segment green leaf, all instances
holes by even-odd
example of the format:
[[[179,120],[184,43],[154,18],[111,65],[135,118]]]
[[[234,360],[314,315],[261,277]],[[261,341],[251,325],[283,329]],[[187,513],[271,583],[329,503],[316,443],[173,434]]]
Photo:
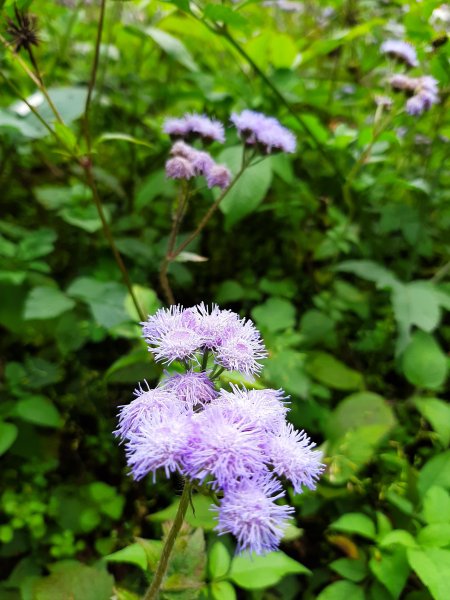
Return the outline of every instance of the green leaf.
[[[284,577],[288,575],[295,574],[310,575],[312,572],[303,565],[289,557],[280,551],[261,556],[250,556],[240,555],[233,558],[229,575],[230,579],[239,586],[245,589],[259,589],[274,586]]]
[[[331,415],[326,426],[329,438],[334,439],[343,435],[348,431],[363,427],[377,425],[382,427],[381,431],[387,432],[395,425],[396,421],[392,409],[385,399],[377,394],[370,392],[359,392],[346,397],[340,402]]]
[[[194,509],[189,508],[186,514],[185,521],[194,528],[201,528],[206,531],[210,531],[216,526],[216,522],[213,511],[211,509],[213,505],[212,500],[202,495],[194,495],[192,498],[192,502]],[[174,519],[179,505],[179,499],[177,499],[168,507],[162,510],[152,514],[147,518],[151,521],[162,522]]]
[[[102,224],[96,208],[92,203],[88,205],[70,206],[62,209],[58,213],[64,221],[89,233],[94,233],[102,228]],[[107,211],[105,211],[106,218],[108,215]]]
[[[349,581],[338,581],[328,586],[317,596],[316,600],[365,600],[365,596],[362,588]]]
[[[439,323],[441,314],[440,307],[439,296],[433,286],[427,282],[417,281],[407,284],[398,284],[393,288],[392,297],[392,301],[395,318],[401,327],[408,331],[414,325],[427,332],[433,331]]]
[[[421,529],[417,536],[417,542],[424,547],[450,547],[450,523],[441,522],[428,525]]]
[[[29,294],[25,302],[24,317],[25,320],[40,319],[52,319],[73,308],[75,304],[75,302],[58,289],[51,287],[35,287]]]
[[[287,392],[305,398],[308,396],[310,385],[310,380],[306,371],[305,364],[305,355],[299,352],[292,350],[283,350],[271,356],[265,361],[264,376],[274,387],[281,387]]]
[[[326,314],[318,310],[309,310],[302,315],[300,322],[300,329],[302,336],[304,336],[306,343],[311,345],[327,343],[332,343],[336,341],[335,325],[334,321]]]
[[[354,260],[340,263],[336,268],[337,271],[352,273],[364,279],[374,282],[380,288],[391,288],[398,284],[399,282],[395,275],[390,271],[381,265],[369,260]]]
[[[33,600],[55,600],[59,599],[84,600],[110,600],[113,593],[113,586],[114,580],[112,576],[106,572],[75,562],[67,562],[65,563],[58,563],[51,568],[52,572],[50,576],[38,580],[34,583],[33,590]]]
[[[443,400],[436,398],[422,397],[424,398],[414,398],[414,403],[417,408],[425,419],[427,419],[440,438],[444,446],[448,446],[450,442],[450,406]]]
[[[209,572],[212,579],[218,579],[225,576],[229,570],[231,562],[231,558],[225,545],[221,542],[215,542],[208,555],[208,562]]]
[[[227,230],[255,210],[265,197],[270,186],[272,178],[271,159],[266,159],[246,169],[240,178],[227,194],[221,203],[220,208],[225,215],[225,221]],[[217,162],[226,164],[235,176],[241,167],[242,157],[242,146],[238,146],[225,149],[218,157]]]
[[[148,288],[138,285],[133,285],[132,288],[137,301],[145,315],[153,315],[161,305],[156,293],[153,289]],[[125,309],[131,319],[137,322],[142,321],[136,309],[130,293],[128,291],[125,301]]]
[[[117,132],[118,133],[110,132],[105,132],[96,140],[96,144],[99,144],[110,141],[122,141],[133,144],[138,145],[144,146],[152,149],[154,145],[144,140],[139,139],[128,134]]]
[[[0,422],[0,456],[6,452],[12,445],[17,437],[18,430],[15,424],[4,422]]]
[[[344,390],[351,390],[363,387],[363,379],[361,374],[350,368],[330,354],[323,352],[317,352],[312,354],[310,359],[307,364],[307,370],[309,374],[321,383],[335,389]]]
[[[238,27],[246,24],[247,20],[242,15],[228,7],[223,5],[207,4],[204,9],[204,15],[205,17],[214,21],[219,21],[225,24]]]
[[[437,548],[429,548],[425,550],[415,549],[408,549],[407,553],[408,559],[410,565],[424,585],[428,588],[434,600],[448,600],[450,585],[450,551]]]
[[[396,529],[382,536],[378,543],[380,547],[387,547],[395,545],[400,545],[406,547],[417,547],[417,544],[414,538],[408,531]]]
[[[103,282],[87,277],[81,277],[72,282],[67,291],[68,294],[84,301],[88,304],[92,312],[94,318],[99,325],[108,329],[130,320],[125,310],[126,289],[123,285],[113,282]]]
[[[423,498],[423,509],[422,511],[425,521],[430,524],[441,523],[450,523],[450,495],[448,491],[441,487],[434,485],[428,489]]]
[[[16,415],[23,420],[40,426],[47,427],[58,428],[62,425],[62,421],[58,411],[49,399],[44,396],[35,395],[24,398],[18,401],[14,409]]]
[[[375,524],[369,517],[361,513],[348,513],[343,515],[334,522],[330,524],[330,528],[336,530],[359,535],[373,540],[376,536]]]
[[[416,331],[402,356],[402,365],[404,373],[409,382],[419,387],[430,389],[435,389],[440,387],[445,381],[447,376],[448,366],[447,358],[434,338],[429,334],[422,331]]]
[[[213,600],[236,600],[237,597],[236,592],[231,583],[227,581],[221,581],[217,582],[212,582],[209,587],[210,592]]]
[[[167,179],[164,169],[160,169],[155,171],[142,181],[138,188],[134,202],[135,208],[138,211],[150,204],[156,197],[160,196],[169,198],[173,197],[176,188],[173,180]]]
[[[357,583],[363,580],[367,576],[368,572],[367,566],[364,560],[360,559],[346,558],[341,558],[330,563],[329,567],[343,577]]]
[[[191,71],[198,71],[198,67],[190,53],[186,47],[181,41],[170,34],[157,28],[151,27],[145,28],[145,33],[170,57]]]
[[[270,297],[265,303],[255,307],[252,311],[252,316],[259,326],[269,332],[274,332],[293,327],[295,325],[296,315],[296,311],[294,305],[290,302],[282,298],[274,297]]]
[[[419,474],[418,481],[418,489],[422,496],[424,496],[428,489],[433,486],[440,486],[446,489],[450,490],[450,450],[433,456],[422,468]]]
[[[134,543],[102,558],[108,562],[122,562],[136,565],[138,567],[144,571],[146,571],[148,566],[147,555],[142,545],[138,543]]]
[[[34,232],[30,232],[25,238],[20,241],[18,249],[17,257],[22,260],[31,260],[45,256],[54,250],[54,243],[57,237],[56,231],[42,228]]]
[[[405,586],[410,570],[406,555],[406,549],[400,546],[389,549],[389,551],[385,550],[378,553],[370,559],[369,564],[371,570],[380,583],[384,585],[390,593],[394,600],[398,599]]]

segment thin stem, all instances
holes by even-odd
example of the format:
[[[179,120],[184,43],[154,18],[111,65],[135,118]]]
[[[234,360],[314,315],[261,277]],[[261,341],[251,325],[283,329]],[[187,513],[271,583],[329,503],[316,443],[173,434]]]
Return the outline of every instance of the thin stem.
[[[91,73],[86,100],[83,119],[83,124],[84,132],[89,154],[91,153],[91,137],[89,117],[89,112],[93,93],[95,86],[100,56],[100,49],[104,23],[106,0],[101,0],[100,9],[99,20],[98,24],[94,55],[94,60],[92,66]]]
[[[211,376],[211,380],[215,380],[216,379],[225,371],[225,367],[221,367]]]
[[[21,56],[15,52],[11,44],[0,34],[0,42],[10,51],[12,56],[35,84],[41,92],[45,98],[55,116],[56,120],[62,124],[64,124],[63,120],[52,100],[43,82],[41,74],[31,49],[29,51],[29,56],[34,68],[36,69],[36,74],[31,70]]]
[[[212,216],[215,212],[224,198],[236,183],[242,175],[248,165],[247,161],[241,168],[234,179],[230,184],[229,187],[222,192],[217,199],[211,206],[202,218],[194,232],[183,242],[175,249],[169,258],[172,261],[198,236],[207,224]]]
[[[186,481],[184,487],[178,508],[174,521],[166,539],[162,552],[152,583],[144,595],[143,600],[156,600],[158,596],[165,575],[167,570],[168,564],[173,547],[184,520],[184,519],[190,500],[191,485]]]
[[[437,283],[447,276],[447,274],[450,273],[450,261],[449,261],[441,267],[435,274],[431,279],[432,284],[433,283]]]
[[[115,243],[113,235],[106,218],[100,198],[95,180],[92,171],[92,163],[86,158],[80,163],[84,170],[86,176],[86,180],[93,194],[93,198],[100,218],[105,236],[109,244],[117,264],[121,272],[125,284],[128,290],[140,319],[144,321],[146,317],[139,303],[135,293],[127,270]]]
[[[208,363],[209,351],[210,350],[206,349],[203,354],[201,366],[201,371],[206,371],[207,363]]]

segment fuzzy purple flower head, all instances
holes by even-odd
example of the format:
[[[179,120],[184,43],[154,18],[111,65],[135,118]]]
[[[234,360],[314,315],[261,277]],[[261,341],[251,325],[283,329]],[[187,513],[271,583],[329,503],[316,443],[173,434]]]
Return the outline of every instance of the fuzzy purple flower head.
[[[233,113],[230,119],[241,137],[248,146],[256,146],[260,148],[264,154],[268,154],[279,151],[289,153],[294,153],[296,149],[296,139],[292,132],[280,124],[275,118],[250,110],[244,110],[239,114]]]
[[[395,59],[404,63],[410,67],[415,67],[419,65],[417,58],[416,50],[410,43],[399,40],[386,40],[381,46],[381,52]]]
[[[217,141],[221,143],[225,142],[225,137],[223,124],[219,120],[211,119],[205,115],[195,114],[187,114],[180,118],[170,118],[166,119],[163,125],[163,131],[169,135],[173,139],[191,139],[200,138],[206,143]]]
[[[175,472],[179,473],[189,486],[194,486],[201,492],[214,491],[220,501],[217,513],[219,534],[231,533],[236,537],[238,551],[261,554],[274,550],[278,547],[293,509],[284,503],[280,478],[291,483],[297,494],[305,487],[313,489],[324,468],[321,452],[314,450],[314,445],[303,431],[297,431],[286,419],[289,410],[287,398],[282,390],[264,389],[247,389],[244,385],[218,389],[218,378],[224,370],[239,371],[250,379],[261,370],[260,360],[267,355],[261,336],[252,322],[229,310],[222,310],[217,306],[208,307],[202,304],[189,308],[177,306],[159,310],[143,324],[143,336],[156,360],[168,364],[177,361],[184,367],[184,371],[166,375],[157,388],[135,390],[136,399],[121,408],[116,435],[126,442],[127,463],[133,477],[138,481],[149,474],[154,480],[158,472],[168,477]],[[189,153],[185,146],[178,146],[176,153]]]

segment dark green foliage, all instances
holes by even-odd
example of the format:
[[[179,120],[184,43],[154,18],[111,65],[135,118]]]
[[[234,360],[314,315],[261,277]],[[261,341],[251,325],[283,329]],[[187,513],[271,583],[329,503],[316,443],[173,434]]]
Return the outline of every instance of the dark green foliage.
[[[170,142],[161,131],[162,119],[189,111],[205,112],[227,122],[231,111],[251,108],[277,117],[298,136],[297,154],[271,156],[249,169],[225,200],[204,231],[170,267],[169,276],[178,303],[217,302],[255,320],[270,350],[263,374],[264,385],[285,389],[291,396],[291,421],[306,430],[324,451],[328,468],[316,491],[289,497],[297,512],[279,552],[252,560],[235,556],[231,538],[217,538],[208,500],[196,497],[176,546],[162,595],[170,599],[435,600],[450,598],[450,410],[448,402],[450,275],[449,45],[444,26],[429,22],[438,1],[389,3],[344,1],[299,3],[304,12],[292,14],[254,2],[107,2],[97,78],[90,111],[90,153],[83,122],[99,16],[99,2],[1,2],[0,33],[19,49],[9,24],[28,9],[37,19],[39,45],[22,45],[18,54],[0,44],[0,195],[0,357],[0,600],[27,600],[137,600],[151,581],[169,522],[175,516],[179,480],[135,483],[127,475],[123,450],[112,435],[118,406],[130,401],[138,381],[156,384],[161,374],[140,338],[139,315],[106,241],[86,172],[93,172],[105,214],[145,315],[165,303],[158,277],[171,226],[171,204],[178,188],[163,173]],[[395,23],[404,25],[404,37],[417,47],[422,72],[439,79],[440,103],[419,118],[400,111],[405,101],[397,94],[391,113],[379,113],[373,97],[388,93],[387,76],[402,69],[380,55],[379,46]],[[30,97],[37,89],[18,61],[33,69],[34,60],[63,123],[56,123],[49,104],[38,96],[36,109],[54,133],[16,96]],[[216,196],[204,187],[191,201],[180,239],[193,230]],[[237,172],[242,151],[236,133],[228,127],[226,147],[211,147],[214,156]]]

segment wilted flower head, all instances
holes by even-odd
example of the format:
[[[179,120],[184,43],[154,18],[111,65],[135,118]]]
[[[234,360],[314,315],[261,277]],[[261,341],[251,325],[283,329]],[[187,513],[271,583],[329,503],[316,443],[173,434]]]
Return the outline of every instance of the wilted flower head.
[[[268,117],[264,114],[249,110],[244,110],[239,114],[233,113],[230,119],[237,129],[241,137],[247,145],[258,145],[266,155],[274,151],[283,151],[289,153],[295,152],[296,146],[296,140],[291,131],[284,127],[273,117]]]
[[[415,48],[409,43],[399,40],[386,40],[381,46],[381,51],[389,56],[398,60],[404,63],[410,67],[418,66],[418,62]]]
[[[197,405],[203,405],[208,403],[214,399],[217,395],[214,385],[206,373],[190,370],[185,373],[169,376],[163,383],[163,389],[167,390],[176,395],[178,399],[186,403],[189,407],[193,408]]]
[[[209,188],[218,187],[222,189],[226,189],[230,185],[231,179],[231,174],[228,168],[223,165],[213,165],[209,170],[206,175],[207,184]]]
[[[295,511],[292,507],[285,505],[279,505],[275,502],[284,496],[281,486],[278,482],[266,476],[257,476],[247,479],[240,480],[234,487],[226,491],[218,509],[218,524],[216,529],[220,534],[231,533],[238,539],[237,551],[263,554],[277,549],[290,516]]]
[[[38,29],[36,17],[24,11],[20,11],[15,4],[14,8],[16,20],[17,21],[7,18],[7,31],[11,36],[15,52],[19,52],[23,48],[28,51],[31,49],[31,46],[38,46],[40,41],[38,35]]]
[[[314,451],[315,444],[310,441],[305,432],[295,430],[292,424],[285,422],[277,435],[268,438],[267,451],[275,473],[290,480],[296,493],[302,493],[302,485],[314,490],[316,485],[316,481],[324,470],[324,466],[321,462],[322,458],[322,453],[318,451]]]

